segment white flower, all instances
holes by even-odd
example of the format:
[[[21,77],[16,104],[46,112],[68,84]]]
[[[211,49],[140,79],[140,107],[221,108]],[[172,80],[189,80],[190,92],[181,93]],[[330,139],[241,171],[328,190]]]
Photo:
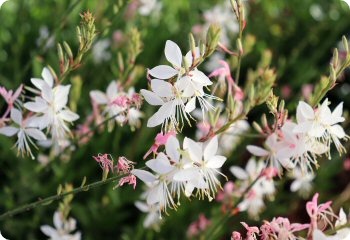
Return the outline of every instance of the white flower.
[[[339,153],[343,153],[347,151],[341,144],[339,139],[346,139],[350,138],[345,133],[342,127],[338,124],[346,120],[342,117],[343,107],[343,103],[341,103],[335,108],[333,112],[329,109],[328,104],[329,104],[328,99],[325,99],[321,106],[314,111],[312,107],[304,102],[300,101],[297,110],[297,121],[298,123],[294,130],[295,133],[302,133],[307,134],[310,138],[314,138],[318,141],[327,145],[329,150],[332,140],[334,143]]]
[[[266,149],[257,146],[249,145],[247,146],[247,150],[252,154],[259,157],[265,157],[267,160],[270,167],[274,167],[278,169],[281,174],[282,169],[281,165],[282,166],[288,169],[293,167],[293,165],[290,161],[288,157],[282,155],[278,156],[277,155],[278,151],[286,144],[282,143],[284,142],[278,141],[278,137],[276,133],[272,133],[272,134],[268,136],[265,142]]]
[[[78,119],[79,117],[77,114],[71,111],[67,108],[68,98],[69,93],[70,89],[70,85],[64,86],[60,85],[53,87],[54,82],[53,77],[48,69],[44,67],[42,74],[43,80],[34,78],[31,79],[32,83],[41,91],[41,97],[35,97],[35,102],[28,102],[24,104],[24,107],[33,112],[41,114],[34,119],[33,120],[33,125],[38,127],[41,129],[48,128],[51,132],[52,138],[58,141],[60,145],[60,141],[66,138],[66,134],[70,132],[70,131],[65,122],[72,122]]]
[[[135,169],[130,172],[148,185],[149,189],[146,193],[146,201],[148,205],[159,204],[159,213],[161,217],[161,211],[167,212],[167,208],[176,209],[177,207],[171,195],[171,193],[168,187],[169,179],[169,174],[174,168],[170,163],[168,159],[164,153],[159,153],[156,159],[152,159],[146,162],[147,167],[156,173],[156,176],[150,172],[143,170]]]
[[[259,178],[244,197],[244,200],[238,204],[239,211],[247,211],[250,216],[254,218],[258,218],[258,216],[261,211],[265,206],[264,202],[263,200],[264,196],[272,196],[275,192],[275,187],[274,183],[272,179],[268,179],[261,175],[262,171],[265,167],[264,163],[261,161],[257,162],[251,157],[244,170],[240,167],[234,166],[230,167],[231,172],[237,179],[241,181],[241,194],[243,194],[252,182],[258,178]]]
[[[197,194],[201,199],[206,195],[210,201],[214,197],[218,187],[221,187],[220,181],[218,180],[217,175],[219,174],[225,177],[220,171],[221,166],[223,165],[226,160],[226,157],[218,155],[216,155],[218,148],[218,139],[216,135],[215,137],[204,143],[194,141],[188,138],[185,138],[183,146],[184,150],[188,152],[186,157],[192,162],[183,167],[185,168],[177,172],[174,176],[174,180],[187,182],[185,189],[186,196],[190,196],[195,188],[197,188]]]
[[[335,228],[340,228],[337,232],[336,236],[340,237],[341,239],[345,239],[350,240],[350,228],[348,227],[344,227],[344,225],[348,224],[348,219],[342,207],[339,212],[339,216],[336,222],[335,223]]]
[[[139,1],[141,5],[138,10],[139,14],[145,16],[152,15],[150,14],[155,15],[159,14],[160,10],[161,10],[162,4],[156,0],[139,0]]]
[[[100,63],[106,61],[107,61],[111,58],[111,54],[107,49],[109,48],[110,44],[110,40],[106,39],[101,40],[97,41],[96,41],[92,48],[92,53],[93,59],[95,63]]]
[[[301,171],[300,168],[294,168],[291,175],[294,180],[291,185],[290,188],[291,191],[300,193],[301,196],[308,196],[312,189],[312,182],[315,177],[315,175],[311,172],[306,172],[306,173]]]
[[[22,113],[18,110],[14,108],[11,111],[11,119],[20,127],[7,126],[0,128],[0,134],[2,134],[6,136],[12,136],[16,134],[17,134],[18,139],[15,145],[16,145],[17,149],[19,154],[20,152],[23,156],[26,153],[32,157],[34,160],[34,157],[32,153],[30,148],[30,144],[35,145],[32,139],[30,138],[32,138],[39,141],[46,140],[46,137],[44,133],[38,129],[31,126],[31,118],[30,118],[23,120],[22,115]]]
[[[141,90],[141,93],[149,104],[156,106],[161,106],[157,112],[150,118],[147,124],[148,127],[153,127],[161,124],[167,126],[168,123],[172,128],[176,128],[185,121],[189,122],[190,114],[196,107],[196,101],[198,100],[203,113],[203,114],[214,107],[205,99],[218,99],[216,97],[209,95],[204,92],[203,88],[212,84],[212,83],[207,76],[196,68],[194,68],[187,72],[183,66],[183,57],[180,49],[177,44],[169,40],[168,39],[164,50],[166,58],[173,66],[163,65],[157,66],[149,70],[149,74],[157,79],[151,80],[151,87],[152,91],[145,90]],[[191,67],[193,60],[192,52],[188,52],[185,57],[187,64]],[[172,78],[176,81],[172,84],[164,80],[172,79]],[[199,58],[199,50],[197,47],[196,51],[195,58]]]
[[[72,218],[66,219],[64,219],[62,213],[58,211],[57,210],[54,214],[53,220],[54,224],[54,228],[48,225],[44,225],[40,227],[41,231],[47,236],[48,236],[50,240],[80,240],[81,238],[81,233],[79,232],[74,233],[76,234],[71,234],[72,231],[75,231],[76,227],[76,220]]]
[[[146,228],[150,228],[152,227],[157,229],[159,224],[161,220],[161,218],[159,218],[159,214],[158,212],[159,206],[158,208],[157,204],[151,205],[147,205],[149,204],[140,201],[136,201],[135,204],[136,207],[141,211],[145,213],[147,213],[147,215],[145,218],[143,222],[143,226]]]

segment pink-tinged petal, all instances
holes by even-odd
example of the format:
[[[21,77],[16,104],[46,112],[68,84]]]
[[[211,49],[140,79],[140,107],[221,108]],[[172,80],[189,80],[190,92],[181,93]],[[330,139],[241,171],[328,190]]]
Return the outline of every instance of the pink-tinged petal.
[[[16,134],[19,130],[18,128],[12,127],[4,127],[0,128],[0,134],[10,137]]]
[[[118,95],[118,83],[117,85],[116,81],[112,81],[108,86],[106,91],[107,97],[110,101],[114,100]]]
[[[335,125],[331,126],[331,134],[334,134],[336,137],[341,139],[345,137],[346,135],[345,131],[344,130],[341,126],[337,124],[338,125]]]
[[[35,102],[28,102],[24,104],[24,107],[30,111],[35,112],[41,112],[45,111],[48,107],[46,101],[39,97],[36,97],[35,100]]]
[[[170,40],[167,40],[166,43],[164,53],[165,51],[165,56],[168,61],[172,64],[178,68],[181,68],[182,60],[182,54],[180,49],[178,45],[174,42]]]
[[[44,225],[40,227],[40,229],[46,236],[51,237],[57,235],[57,233],[56,229],[55,229],[48,225]]]
[[[176,181],[181,181],[181,182],[185,181],[189,181],[189,180],[198,178],[200,174],[199,175],[198,169],[194,168],[189,168],[178,171],[174,176],[173,179]]]
[[[106,94],[101,91],[97,90],[92,90],[94,91],[90,91],[90,96],[93,100],[94,101],[98,104],[107,104],[108,102],[108,100]]]
[[[67,105],[68,101],[68,97],[71,85],[68,85],[64,86],[60,85],[56,87],[55,86],[54,93],[54,98],[56,110],[59,110],[63,108]]]
[[[159,174],[164,174],[168,173],[173,170],[173,168],[170,164],[169,161],[163,158],[156,157],[158,158],[156,159],[152,159],[146,162],[146,166],[155,172]],[[159,154],[161,154],[160,152]]]
[[[170,83],[163,80],[156,79],[152,79],[154,80],[151,80],[151,88],[154,93],[160,97],[171,97],[173,94],[172,90],[172,86]]]
[[[149,70],[149,74],[156,78],[161,79],[171,79],[169,78],[173,77],[178,74],[178,71],[171,67],[166,65],[159,65],[161,66],[157,66]]]
[[[16,123],[21,126],[22,124],[22,114],[18,109],[14,108],[12,109],[11,110],[11,119]]]
[[[237,178],[241,180],[244,180],[248,179],[249,176],[248,175],[246,171],[239,167],[233,166],[229,168],[231,169],[230,170],[233,175]]]
[[[37,78],[31,78],[31,81],[34,86],[40,90],[42,90],[42,87],[45,83],[45,81],[41,79]]]
[[[180,147],[179,142],[174,136],[170,136],[167,141],[165,145],[167,155],[171,158],[172,161],[178,162],[180,158],[180,154],[179,151]]]
[[[64,120],[70,122],[77,121],[75,120],[79,119],[79,115],[71,111],[66,109],[67,110],[64,110],[60,111],[59,116]]]
[[[203,150],[202,143],[193,141],[192,139],[186,137],[184,140],[183,146],[184,150],[187,150],[190,156],[191,160],[195,162],[200,163],[202,162]]]
[[[247,148],[248,151],[252,154],[256,156],[263,157],[270,155],[268,154],[270,153],[266,150],[260,147],[252,145],[248,145]]]
[[[163,123],[166,119],[170,117],[173,111],[173,107],[172,106],[173,102],[167,102],[159,108],[159,110],[151,117],[149,119],[147,123],[147,127],[154,127],[159,125]]]
[[[226,159],[226,157],[217,155],[218,156],[214,156],[206,163],[206,167],[215,169],[220,168],[221,168],[224,163],[225,163]]]
[[[299,114],[298,114],[300,118],[300,114],[304,119],[310,120],[313,120],[315,118],[315,114],[313,108],[309,105],[306,103],[302,101],[299,101],[299,103],[297,107],[297,114],[300,110]],[[299,123],[299,118],[298,121]]]
[[[52,88],[54,84],[54,80],[52,75],[49,69],[45,67],[44,69],[43,67],[42,76],[43,78],[46,83]]]
[[[152,105],[163,105],[164,103],[164,101],[157,95],[153,92],[143,89],[142,88],[140,92],[147,102]]]
[[[149,172],[144,170],[134,169],[130,172],[144,182],[147,183],[152,183],[157,179],[156,176]]]
[[[189,101],[188,101],[185,107],[185,111],[188,113],[193,112],[191,111],[195,110],[196,106],[196,97],[194,97]]]
[[[213,156],[217,153],[218,149],[218,138],[219,137],[215,136],[213,137],[205,143],[204,150],[203,154],[205,162],[206,161],[210,161]]]
[[[17,89],[14,94],[13,93],[12,100],[13,102],[18,98],[21,93],[23,88],[23,84],[21,84]]]
[[[26,129],[25,132],[27,134],[31,137],[39,141],[42,141],[47,139],[45,134],[41,131],[37,129],[33,128],[28,128],[30,129]]]

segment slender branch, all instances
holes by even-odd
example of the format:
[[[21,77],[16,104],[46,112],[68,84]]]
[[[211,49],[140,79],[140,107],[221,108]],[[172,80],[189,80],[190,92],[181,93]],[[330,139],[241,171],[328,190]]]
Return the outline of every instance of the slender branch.
[[[52,202],[52,201],[56,201],[59,200],[68,195],[75,194],[95,188],[117,180],[121,178],[123,176],[113,176],[115,177],[108,178],[105,180],[98,181],[87,185],[76,188],[71,191],[52,196],[27,204],[21,206],[12,210],[6,212],[0,215],[0,221],[5,219],[5,218],[14,216],[23,212],[31,210],[37,207],[38,206],[48,204]]]

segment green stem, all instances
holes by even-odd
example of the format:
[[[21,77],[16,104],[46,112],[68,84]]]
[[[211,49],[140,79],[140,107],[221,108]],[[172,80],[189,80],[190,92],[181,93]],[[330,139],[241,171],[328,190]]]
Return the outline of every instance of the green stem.
[[[231,212],[229,212],[225,214],[220,218],[218,220],[215,224],[210,227],[209,228],[206,232],[204,239],[219,239],[217,235],[220,233],[220,230],[222,226],[224,226],[231,217],[232,216]],[[233,206],[232,209],[236,209],[239,204],[243,200],[245,196],[259,179],[262,175],[261,174],[255,179],[251,183],[245,190],[240,197]]]
[[[105,180],[98,181],[87,185],[76,188],[71,191],[52,196],[27,204],[21,206],[12,210],[6,212],[0,215],[0,220],[3,220],[8,217],[11,217],[20,213],[31,210],[37,207],[38,206],[48,204],[52,202],[52,201],[56,201],[61,199],[66,196],[72,194],[76,194],[84,191],[88,191],[90,189],[98,187],[117,180],[121,178],[123,176],[113,176],[115,177],[108,178]]]

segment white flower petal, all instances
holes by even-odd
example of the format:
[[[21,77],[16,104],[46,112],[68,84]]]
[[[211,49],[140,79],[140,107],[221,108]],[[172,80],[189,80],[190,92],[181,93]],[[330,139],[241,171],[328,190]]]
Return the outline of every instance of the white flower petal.
[[[106,92],[107,96],[110,101],[114,100],[118,95],[118,86],[116,82],[117,81],[112,81],[108,86]]]
[[[160,198],[164,197],[163,196],[162,192],[159,186],[158,186],[156,187],[155,187],[149,190],[146,201],[148,203],[146,204],[153,205],[157,203],[160,202]]]
[[[184,150],[187,150],[190,156],[192,161],[199,163],[203,162],[202,161],[202,155],[203,155],[202,151],[203,151],[202,147],[202,143],[200,143],[196,142],[191,139],[186,137],[183,144]]]
[[[41,79],[35,78],[31,78],[31,81],[34,86],[40,90],[42,90],[42,87],[45,83],[45,81]]]
[[[36,97],[35,102],[30,102],[24,103],[24,105],[23,106],[30,111],[35,112],[42,112],[48,108],[48,106],[45,100],[44,100],[40,97]]]
[[[206,164],[206,167],[209,168],[218,169],[216,168],[221,168],[224,163],[225,163],[226,159],[226,157],[218,155],[215,155],[217,156],[213,156]]]
[[[37,129],[33,128],[27,128],[29,129],[25,129],[26,134],[27,134],[31,137],[39,141],[42,141],[47,139],[45,134],[41,131]]]
[[[157,126],[161,124],[168,118],[172,115],[173,109],[172,104],[173,104],[172,100],[171,102],[168,102],[161,106],[157,112],[151,117],[149,119],[147,123],[147,127],[153,127]]]
[[[299,103],[297,107],[297,112],[300,111],[300,115],[304,117],[305,119],[312,120],[314,119],[315,115],[314,111],[312,107],[306,103],[302,101],[299,101]],[[298,121],[299,123],[299,118]]]
[[[149,74],[156,78],[163,79],[168,79],[178,74],[178,71],[171,67],[166,65],[159,65],[149,70]]]
[[[51,87],[46,83],[45,82],[42,86],[42,89],[41,94],[42,98],[48,102],[49,103],[51,103],[53,99],[53,91]]]
[[[179,68],[181,67],[182,61],[182,54],[180,49],[178,45],[174,42],[170,40],[167,40],[166,43],[164,53],[165,51],[165,56],[167,60],[175,66]]]
[[[11,111],[11,119],[16,123],[21,126],[22,124],[22,114],[18,109],[14,108],[12,108]]]
[[[188,113],[193,112],[191,111],[195,110],[196,106],[196,97],[194,97],[189,101],[188,102],[185,107],[185,111]]]
[[[170,83],[163,80],[156,79],[152,79],[154,80],[151,80],[151,86],[152,90],[157,96],[162,97],[171,97],[173,94],[172,90],[172,86]]]
[[[16,134],[19,130],[18,128],[7,126],[0,128],[0,134],[10,137]]]
[[[191,79],[194,81],[199,83],[200,85],[205,86],[212,85],[212,83],[208,77],[202,72],[198,70],[193,70],[195,71],[191,71],[191,75],[192,75]]]
[[[204,160],[207,161],[211,160],[212,157],[217,153],[218,149],[218,138],[219,137],[215,136],[214,137],[210,139],[210,140],[206,142],[206,144],[204,148],[203,157],[204,155]]]
[[[330,130],[332,135],[333,133],[336,137],[341,139],[345,137],[346,135],[346,134],[343,128],[338,124],[336,125],[331,126]]]
[[[71,86],[69,85],[64,86],[60,85],[54,88],[54,101],[55,107],[57,111],[60,110],[66,106],[68,102],[68,97],[70,89]]]
[[[67,109],[65,110],[60,111],[59,116],[60,117],[64,120],[70,122],[77,121],[75,120],[79,119],[79,115]]]
[[[296,180],[294,181],[293,181],[290,187],[290,190],[293,192],[295,192],[299,190],[302,186],[302,181]]]
[[[248,151],[252,154],[256,156],[262,157],[270,155],[268,154],[270,153],[266,150],[260,147],[252,145],[248,145],[247,148]]]
[[[161,158],[157,157],[157,159],[152,159],[146,162],[146,166],[155,172],[159,174],[165,174],[170,172],[173,168],[170,164],[168,160],[164,158]]]
[[[148,212],[149,212],[149,206],[143,202],[139,201],[137,201],[134,203],[137,208],[141,211],[145,213]]]
[[[157,179],[156,176],[149,172],[144,170],[135,169],[130,172],[141,180],[146,183],[152,183]]]
[[[90,96],[93,100],[94,101],[98,104],[107,104],[108,102],[108,100],[106,94],[101,91],[97,90],[92,90],[94,91],[90,91]]]
[[[63,223],[61,217],[62,217],[60,212],[59,211],[55,211],[53,218],[53,222],[56,229],[62,229],[63,227]]]
[[[179,148],[180,149],[179,141],[174,136],[170,136],[168,140],[167,141],[165,146],[167,155],[168,155],[173,161],[178,162],[180,158]]]
[[[48,225],[44,225],[40,227],[40,229],[46,236],[51,237],[55,235],[57,235],[57,230],[56,230],[50,226]]]
[[[44,67],[42,72],[42,76],[44,80],[49,86],[51,88],[53,87],[54,81],[53,77],[50,71],[47,67]]]
[[[233,175],[237,178],[241,180],[244,180],[248,179],[249,176],[248,175],[246,171],[239,167],[233,166],[229,168],[231,169],[230,170]]]
[[[181,182],[185,181],[189,181],[189,180],[198,178],[200,174],[199,175],[199,170],[195,168],[189,168],[178,171],[174,176],[173,179],[176,181],[181,181]]]
[[[153,92],[143,89],[142,88],[140,92],[147,102],[152,105],[163,105],[164,103],[164,101],[157,95]]]

